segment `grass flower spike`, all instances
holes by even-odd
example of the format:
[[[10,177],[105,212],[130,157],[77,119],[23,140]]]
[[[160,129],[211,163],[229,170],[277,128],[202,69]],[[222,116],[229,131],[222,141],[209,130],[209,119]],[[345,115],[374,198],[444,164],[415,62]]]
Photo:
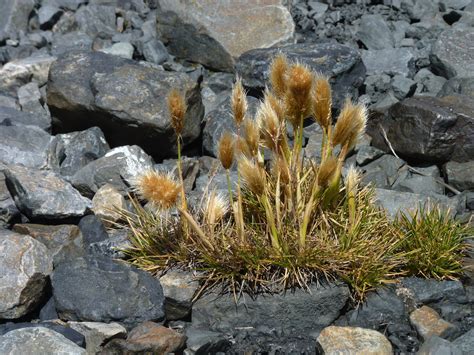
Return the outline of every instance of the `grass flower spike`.
[[[222,135],[219,141],[218,148],[219,152],[218,156],[223,168],[227,170],[231,168],[234,159],[235,141],[231,133],[226,131]]]
[[[148,201],[158,208],[164,209],[168,209],[175,206],[177,202],[181,190],[181,186],[171,175],[151,170],[139,176],[135,184],[135,188],[140,197]]]
[[[234,118],[237,127],[239,127],[243,121],[247,113],[248,105],[245,91],[243,87],[242,81],[240,77],[238,77],[233,87],[231,101],[231,105]]]
[[[173,89],[169,94],[167,98],[168,109],[170,114],[171,124],[177,136],[181,136],[184,125],[184,117],[187,109],[186,105],[185,100],[182,94],[175,89]]]

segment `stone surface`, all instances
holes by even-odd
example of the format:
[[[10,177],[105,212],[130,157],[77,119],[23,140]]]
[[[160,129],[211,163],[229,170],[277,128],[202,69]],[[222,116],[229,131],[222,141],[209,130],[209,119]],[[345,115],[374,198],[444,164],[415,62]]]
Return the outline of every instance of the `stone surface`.
[[[168,72],[138,64],[137,62],[98,52],[73,52],[62,56],[52,65],[49,79],[47,101],[52,113],[59,121],[60,130],[80,130],[94,126],[101,127],[108,141],[113,147],[128,144],[138,144],[149,153],[162,157],[176,154],[176,138],[170,124],[166,98],[171,88],[178,88],[186,97],[187,108],[182,135],[185,145],[199,137],[201,120],[204,113],[198,83],[184,73]]]
[[[370,75],[384,74],[410,76],[414,70],[414,64],[415,58],[412,49],[408,48],[394,48],[392,49],[368,50],[363,50],[361,55],[363,63],[367,69],[367,74]]]
[[[0,337],[0,353],[5,354],[39,354],[39,351],[44,354],[57,354],[80,355],[86,355],[86,350],[80,347],[60,334],[47,328],[41,327],[33,327],[14,330]]]
[[[73,31],[74,32],[62,33],[54,33],[51,48],[51,53],[55,56],[65,55],[70,52],[75,51],[91,51],[93,44],[93,39],[89,36],[83,32]],[[72,22],[71,26],[75,26],[74,20],[72,18],[71,22]],[[71,29],[67,29],[68,32]]]
[[[357,153],[356,157],[356,161],[359,166],[362,166],[367,164],[377,159],[383,155],[384,153],[383,151],[374,147],[367,145],[365,145],[360,148]]]
[[[456,77],[446,81],[441,90],[438,94],[439,97],[448,96],[455,94],[459,94],[467,96],[474,98],[474,78],[458,78]]]
[[[127,334],[126,328],[117,323],[111,323],[87,322],[74,322],[72,321],[67,323],[68,326],[78,332],[84,335],[86,342],[86,349],[88,354],[95,354],[99,353],[103,345],[104,345],[109,341],[113,339],[118,339],[125,338]]]
[[[453,341],[453,345],[457,347],[463,354],[472,354],[474,351],[474,329],[471,329],[466,333]]]
[[[405,166],[405,162],[391,155],[385,154],[379,158],[363,166],[361,169],[363,173],[361,181],[362,185],[366,185],[371,184],[379,188],[391,188],[399,176],[401,171]],[[356,160],[357,162],[357,155]]]
[[[432,335],[435,335],[443,338],[447,338],[453,335],[458,331],[456,327],[452,324],[448,322],[441,318],[437,312],[431,308],[427,306],[422,306],[422,307],[414,311],[410,315],[410,323],[414,326],[418,333],[425,341],[429,339]]]
[[[399,287],[409,290],[414,302],[419,305],[435,303],[444,300],[454,302],[459,301],[464,302],[466,299],[465,291],[461,282],[459,281],[438,281],[431,279],[426,279],[414,277],[403,278]]]
[[[127,42],[118,42],[120,43],[116,43],[109,47],[102,49],[101,52],[112,55],[118,56],[122,58],[128,59],[132,59],[133,57],[134,49],[133,45]]]
[[[133,268],[126,264],[114,261],[104,257],[88,257],[86,258],[77,258],[61,264],[56,267],[51,278],[54,298],[58,312],[61,318],[71,320],[106,322],[114,321],[122,323],[129,328],[147,320],[158,321],[164,320],[164,298],[162,289],[159,281],[146,272]],[[76,285],[81,285],[80,289]]]
[[[100,34],[103,36],[110,36],[110,37],[116,33],[115,19],[115,12],[111,10],[109,6],[98,4],[88,4],[90,5],[80,7],[75,14],[75,20],[80,31],[91,37],[94,37]]]
[[[0,230],[0,319],[15,319],[25,315],[40,303],[47,284],[47,278],[52,270],[52,261],[49,255],[47,248],[41,243],[28,236],[5,230]]]
[[[108,239],[108,234],[104,224],[98,217],[93,214],[82,217],[78,225],[78,226],[82,233],[85,246],[95,243],[104,241]]]
[[[320,72],[330,78],[333,94],[333,104],[337,107],[341,106],[346,96],[350,96],[354,99],[358,97],[358,87],[362,84],[365,77],[365,69],[358,51],[350,47],[335,43],[305,43],[284,46],[279,48],[257,49],[244,53],[238,60],[236,64],[236,69],[238,73],[242,78],[245,86],[254,90],[263,90],[268,83],[269,69],[272,59],[279,53],[285,54],[289,60],[298,61],[306,65],[312,70],[316,72]]]
[[[200,173],[199,168],[199,162],[197,158],[182,157],[181,163],[182,175],[183,175],[185,191],[187,192],[191,191],[194,187],[195,182],[197,177]],[[161,164],[157,164],[154,166],[155,170],[164,172],[168,172],[172,174],[177,179],[179,179],[179,173],[177,167],[177,159],[165,159]]]
[[[433,335],[426,340],[420,348],[417,353],[417,355],[462,355],[462,353],[457,347],[447,340],[446,340],[435,335]]]
[[[187,350],[194,354],[205,354],[223,352],[229,350],[231,343],[220,333],[202,329],[188,328],[186,329],[187,343]]]
[[[31,168],[37,168],[39,169],[48,167],[48,157],[47,150],[50,144],[52,138],[50,134],[39,128],[34,126],[29,126],[17,125],[13,126],[0,124],[0,163],[7,164],[16,164],[25,166]]]
[[[435,73],[443,76],[449,79],[456,76],[461,77],[471,77],[474,70],[474,28],[460,28],[458,29],[449,29],[441,33],[433,47],[430,58],[433,64],[433,69]]]
[[[474,190],[474,160],[471,161],[460,163],[453,161],[451,161],[445,164],[444,169],[445,177],[447,178],[447,182],[452,186],[461,191],[466,190]],[[474,156],[470,158],[474,158]]]
[[[0,32],[5,32],[5,33],[21,31],[26,31],[28,24],[28,19],[30,15],[34,8],[35,2],[34,0],[11,0],[0,3],[0,12],[2,15],[0,18]]]
[[[0,228],[8,228],[12,224],[16,222],[20,219],[20,212],[16,206],[14,201],[10,194],[6,185],[4,173],[0,172]],[[1,163],[0,168],[1,170]]]
[[[128,234],[128,230],[122,229],[124,230],[112,230],[108,233],[109,237],[105,240],[94,242],[89,244],[87,248],[90,254],[95,255],[104,256],[115,259],[124,259],[125,255],[123,251],[132,247]]]
[[[165,354],[178,352],[183,349],[186,342],[186,336],[164,326],[151,322],[144,322],[131,330],[127,337],[127,340],[113,340],[106,345],[102,354],[106,355],[121,354],[138,354],[142,353],[159,354]]]
[[[288,9],[282,5],[282,0],[269,0],[264,2],[252,0],[246,0],[235,2],[224,2],[217,0],[198,0],[190,3],[184,0],[161,0],[157,18],[157,26],[160,38],[167,43],[169,51],[179,57],[222,71],[232,71],[235,58],[247,51],[257,48],[268,48],[288,41],[294,36],[294,24]]]
[[[91,206],[91,202],[82,196],[67,182],[52,172],[29,169],[19,166],[11,166],[4,171],[8,187],[13,198],[19,210],[29,218],[40,220],[44,219],[49,220],[58,220],[70,218],[75,218],[83,216]]]
[[[130,186],[133,186],[136,177],[140,174],[153,168],[154,160],[138,146],[123,146],[112,149],[102,157],[89,163],[74,174],[71,180],[72,184],[84,195],[92,197],[100,188],[106,184],[112,185],[120,192],[125,194]]]
[[[115,222],[119,220],[121,215],[113,209],[127,209],[126,201],[122,194],[113,186],[109,184],[105,184],[97,191],[92,200],[92,209],[95,215],[101,219],[105,225],[110,226]]]
[[[424,97],[414,97],[406,99],[390,108],[387,112],[374,115],[369,119],[367,133],[373,138],[372,145],[389,152],[379,125],[383,127],[395,151],[401,156],[418,161],[438,163],[442,163],[451,160],[462,162],[471,160],[474,155],[474,100],[465,96],[449,96],[444,98]]]
[[[355,327],[342,327],[330,326],[322,330],[317,340],[325,354],[353,353],[374,354],[380,355],[384,354],[388,355],[392,354],[392,346],[386,337],[377,331]]]
[[[376,50],[394,47],[394,39],[392,34],[389,28],[382,15],[378,14],[363,15],[360,21],[359,30],[356,34],[356,38],[362,42],[368,49],[374,49]]]

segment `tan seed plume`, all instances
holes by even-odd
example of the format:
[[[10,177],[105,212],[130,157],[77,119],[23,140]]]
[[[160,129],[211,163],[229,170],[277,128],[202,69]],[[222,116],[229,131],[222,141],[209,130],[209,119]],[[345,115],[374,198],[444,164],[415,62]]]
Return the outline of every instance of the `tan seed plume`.
[[[243,87],[242,81],[240,77],[237,77],[236,81],[233,87],[231,99],[231,104],[232,110],[236,124],[239,128],[247,113],[248,105],[245,91]]]
[[[313,75],[307,67],[301,64],[294,64],[290,69],[288,77],[288,89],[285,98],[285,106],[288,118],[295,128],[300,125],[302,119],[311,114],[312,107],[311,102],[311,94],[313,79]]]
[[[243,180],[244,185],[253,193],[258,196],[260,196],[264,193],[265,189],[266,181],[266,174],[264,169],[257,163],[245,157],[240,157],[238,165],[239,171]]]
[[[218,147],[219,153],[219,159],[224,169],[229,170],[232,165],[234,159],[235,143],[233,135],[229,131],[225,131],[222,135],[219,141]]]
[[[286,91],[287,87],[287,72],[289,67],[287,58],[282,53],[274,58],[271,64],[270,69],[270,80],[273,90],[278,97],[283,97]]]
[[[328,185],[337,169],[338,161],[335,157],[331,156],[328,157],[328,158],[323,161],[319,167],[318,172],[317,180],[318,186],[324,187],[328,186]]]
[[[276,152],[280,151],[279,150],[279,144],[282,138],[281,135],[281,123],[278,118],[276,113],[271,106],[269,101],[266,100],[261,103],[257,112],[257,118],[260,125],[263,142],[267,148],[271,149]]]
[[[313,115],[318,124],[327,131],[328,127],[331,122],[331,118],[332,98],[330,85],[327,77],[318,76],[315,81],[313,93]]]
[[[174,89],[168,94],[167,101],[168,108],[170,115],[171,124],[177,136],[181,135],[184,125],[184,117],[187,109],[184,97],[180,92]]]
[[[229,206],[227,200],[220,194],[213,190],[209,195],[206,201],[204,208],[204,214],[207,224],[212,225],[219,222],[229,210]]]
[[[259,143],[259,129],[258,125],[255,120],[246,119],[244,122],[244,126],[245,140],[247,144],[251,156],[257,156]]]
[[[181,185],[169,174],[159,172],[152,170],[150,170],[139,176],[135,184],[135,189],[141,198],[146,200],[153,204],[156,207],[164,209],[168,209],[176,205],[181,189]]]
[[[343,146],[347,144],[350,149],[356,143],[359,136],[364,133],[367,119],[367,112],[365,106],[359,104],[355,106],[350,100],[346,100],[345,104],[338,118],[334,129],[332,141],[333,146],[339,145]]]

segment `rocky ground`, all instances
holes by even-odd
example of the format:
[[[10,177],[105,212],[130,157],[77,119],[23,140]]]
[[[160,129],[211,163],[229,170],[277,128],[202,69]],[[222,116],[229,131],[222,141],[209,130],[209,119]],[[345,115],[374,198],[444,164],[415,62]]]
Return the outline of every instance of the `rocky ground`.
[[[174,169],[176,149],[166,110],[166,95],[172,87],[185,90],[188,107],[184,136],[186,157],[184,164],[186,190],[191,198],[200,196],[216,167],[216,142],[224,130],[236,130],[230,117],[229,96],[235,73],[241,75],[249,94],[250,110],[254,110],[264,88],[270,59],[278,50],[331,77],[336,111],[345,97],[363,101],[372,109],[367,135],[347,161],[364,171],[364,182],[376,185],[378,202],[392,214],[430,199],[450,206],[455,217],[467,222],[474,212],[474,2],[470,0],[290,1],[259,1],[109,0],[14,0],[0,2],[0,254],[0,354],[36,354],[41,347],[48,353],[93,354],[183,353],[188,354],[233,353],[334,353],[338,351],[365,353],[473,354],[474,350],[472,258],[466,258],[467,274],[461,281],[438,281],[410,278],[371,294],[359,309],[351,307],[348,287],[339,283],[313,285],[310,293],[299,290],[281,295],[243,298],[237,308],[231,295],[217,298],[212,293],[191,304],[198,286],[192,274],[174,269],[159,279],[116,260],[124,257],[116,248],[127,248],[127,232],[107,228],[102,219],[118,219],[108,206],[128,207],[126,197],[135,176],[148,169]],[[317,159],[322,135],[315,125],[305,127],[306,155]],[[225,176],[219,170],[213,180],[217,188],[226,190]]]

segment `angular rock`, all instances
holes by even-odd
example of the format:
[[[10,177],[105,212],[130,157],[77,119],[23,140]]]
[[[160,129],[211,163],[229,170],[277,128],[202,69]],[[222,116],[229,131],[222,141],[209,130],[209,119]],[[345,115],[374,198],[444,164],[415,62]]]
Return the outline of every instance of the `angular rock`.
[[[229,294],[221,295],[212,294],[204,295],[194,303],[192,312],[193,326],[204,327],[211,330],[233,332],[236,327],[250,327],[250,329],[263,325],[273,328],[280,329],[285,325],[288,319],[299,319],[293,325],[293,331],[299,334],[318,331],[329,325],[338,317],[348,298],[349,292],[347,286],[339,284],[329,284],[325,285],[310,285],[310,292],[300,289],[283,294],[269,295],[262,295],[254,299],[248,297],[239,300],[236,305],[233,295]],[[306,317],[309,313],[312,317]]]
[[[389,28],[382,15],[378,14],[371,15],[364,15],[361,17],[359,30],[356,34],[356,38],[362,42],[368,49],[374,49],[376,50],[394,47],[394,38]]]
[[[21,234],[28,235],[44,244],[47,248],[53,260],[53,264],[56,265],[63,261],[73,257],[81,256],[84,254],[83,249],[83,240],[82,235],[78,227],[74,225],[62,225],[52,226],[36,224],[15,224],[13,231]]]
[[[358,97],[358,87],[361,86],[365,78],[365,69],[358,51],[350,47],[335,43],[302,43],[275,48],[263,49],[256,49],[245,53],[241,55],[236,64],[236,70],[242,78],[245,86],[253,90],[257,90],[262,91],[269,82],[269,69],[272,59],[279,53],[286,55],[290,61],[298,61],[308,66],[311,70],[322,73],[330,78],[333,92],[333,104],[337,107],[341,106],[347,95],[354,99]]]
[[[442,300],[446,300],[454,302],[458,301],[465,302],[466,296],[462,283],[459,281],[439,281],[414,277],[403,278],[399,287],[409,290],[413,298],[417,305],[428,304],[438,302]]]
[[[132,246],[129,237],[129,232],[125,229],[121,229],[117,230],[111,230],[107,239],[96,242],[90,243],[87,248],[88,252],[92,255],[105,256],[114,259],[123,259],[126,257],[122,250],[130,249]]]
[[[342,327],[330,326],[322,330],[317,340],[325,354],[354,353],[389,355],[393,353],[391,344],[384,335],[374,330],[352,327]]]
[[[451,337],[458,332],[458,329],[452,324],[448,322],[441,318],[437,312],[431,308],[427,306],[422,306],[422,307],[414,311],[410,315],[410,323],[414,326],[418,333],[425,341],[429,339],[432,335],[438,336],[443,338],[447,338]]]
[[[12,0],[0,3],[0,12],[2,15],[0,18],[0,32],[9,33],[14,33],[18,31],[27,31],[29,17],[34,8],[35,4],[35,0]]]
[[[99,5],[92,4],[80,7],[75,14],[75,19],[80,31],[85,33],[89,36],[93,38],[100,34],[101,36],[112,37],[116,32],[115,24],[116,20],[115,13],[111,8],[105,5]]]
[[[363,173],[361,182],[363,185],[367,185],[371,183],[375,186],[381,188],[390,188],[394,183],[405,165],[404,161],[391,155],[386,154],[368,164],[364,165],[362,169]]]
[[[80,229],[83,236],[84,243],[85,247],[92,243],[101,242],[108,239],[108,234],[104,224],[97,216],[92,214],[86,216],[81,219],[78,225],[79,229]]]
[[[164,319],[164,295],[159,281],[146,272],[134,268],[126,264],[114,261],[108,258],[100,257],[88,257],[84,258],[77,258],[61,264],[56,267],[51,278],[54,298],[57,310],[61,318],[71,320],[106,322],[117,321],[128,327],[132,327],[144,321],[160,321]],[[76,285],[81,285],[80,289]]]
[[[392,88],[396,98],[400,100],[404,99],[406,97],[412,96],[415,91],[416,87],[416,83],[415,81],[400,75],[396,75],[392,80]]]
[[[247,51],[258,48],[268,48],[291,40],[294,34],[294,24],[291,16],[287,8],[282,5],[282,0],[271,0],[264,3],[253,0],[223,3],[218,0],[204,1],[200,0],[190,3],[184,0],[165,0],[160,1],[157,19],[157,27],[160,39],[167,43],[171,53],[179,57],[208,66],[219,71],[233,71],[234,59]]]
[[[52,270],[52,262],[47,249],[43,244],[29,236],[23,235],[7,230],[0,230],[0,276],[0,288],[2,291],[0,294],[0,319],[15,319],[25,315],[41,302],[47,285],[47,279]]]
[[[10,194],[6,185],[4,173],[0,172],[0,229],[10,227],[10,225],[14,223],[20,219],[20,212],[16,206],[14,201]],[[1,170],[1,163],[0,168]]]
[[[441,98],[423,97],[408,98],[390,108],[388,112],[373,115],[368,123],[367,132],[372,138],[372,144],[377,147],[386,151],[390,151],[384,139],[379,124],[383,127],[396,153],[403,157],[424,162],[443,163],[449,160],[463,162],[471,160],[474,155],[474,99],[464,96],[450,96]]]
[[[187,342],[186,342],[188,350],[195,354],[205,354],[223,352],[228,351],[231,345],[230,341],[223,336],[223,334],[216,332],[202,329],[188,328],[186,330]]]
[[[370,50],[362,51],[361,55],[363,63],[367,69],[367,74],[370,75],[384,74],[397,75],[401,75],[407,77],[411,75],[414,71],[414,63],[415,59],[412,48],[395,48],[393,49]]]
[[[457,189],[462,191],[467,190],[474,190],[474,160],[471,161],[460,163],[453,161],[451,161],[445,164],[444,169],[445,176],[449,184]],[[474,155],[470,158],[474,159]]]
[[[102,157],[89,163],[74,174],[71,180],[72,184],[84,195],[92,197],[100,188],[106,184],[112,185],[120,192],[125,194],[130,186],[133,186],[136,177],[142,173],[153,168],[154,163],[151,157],[144,152],[139,146],[125,146],[112,149]]]
[[[131,330],[126,340],[114,340],[108,343],[101,354],[105,355],[122,354],[141,354],[139,353],[162,354],[174,353],[183,349],[186,342],[186,336],[164,326],[151,322],[144,322]]]
[[[48,301],[46,303],[41,309],[39,313],[39,319],[42,321],[54,320],[59,319],[59,317],[56,311],[53,297],[50,297]]]
[[[154,68],[142,66],[137,62],[98,52],[76,52],[66,54],[57,60],[51,69],[47,98],[52,114],[59,119],[61,130],[80,130],[94,126],[100,126],[111,146],[121,146],[127,144],[138,144],[149,153],[162,157],[176,154],[176,137],[170,124],[166,98],[171,88],[176,88],[185,94],[187,105],[184,127],[182,134],[185,144],[199,137],[201,120],[204,112],[199,89],[199,84],[184,73],[165,72]]]
[[[441,90],[438,94],[439,97],[448,96],[455,94],[459,94],[467,96],[474,98],[474,78],[453,78],[447,81],[446,81]]]
[[[55,135],[49,147],[51,164],[57,168],[60,175],[67,179],[71,179],[74,174],[89,163],[104,156],[110,148],[106,141],[103,133],[99,127],[93,127],[82,131]]]
[[[461,77],[471,77],[474,70],[474,28],[457,28],[455,29],[449,29],[441,33],[437,40],[433,46],[430,58],[433,66],[433,71],[437,74],[445,77],[448,79],[452,78],[456,76]]]
[[[41,327],[33,327],[14,330],[0,337],[0,353],[5,354],[37,354],[40,348],[45,354],[53,354],[66,353],[72,355],[86,355],[86,350],[80,347],[60,334],[47,328]]]
[[[21,166],[11,166],[4,171],[8,187],[13,198],[19,210],[29,218],[39,220],[43,219],[54,220],[58,220],[70,218],[82,217],[91,206],[91,202],[82,196],[67,182],[52,172],[38,170],[28,169]]]
[[[68,32],[72,30],[69,28],[67,33],[54,33],[52,41],[51,49],[51,53],[56,56],[64,55],[72,51],[91,51],[93,44],[93,39],[85,33],[76,31]],[[73,27],[75,23],[74,22],[70,25]],[[57,25],[58,25],[62,22],[60,20]]]
[[[103,345],[104,345],[109,341],[113,339],[118,339],[125,338],[127,334],[126,329],[118,323],[114,323],[84,322],[74,322],[73,321],[66,323],[70,328],[84,335],[87,347],[86,348],[88,354],[95,354],[99,353]]]
[[[185,191],[188,192],[192,190],[194,186],[196,179],[199,174],[199,162],[197,158],[182,157],[181,166],[184,182]],[[168,172],[174,175],[176,179],[179,179],[179,175],[177,167],[177,159],[168,159],[159,164],[155,164],[155,170],[159,171]]]
[[[50,121],[51,119],[47,110],[43,106],[40,101],[42,99],[40,90],[38,84],[33,82],[27,84],[20,87],[17,92],[18,100],[21,107],[22,111],[34,114],[40,116],[46,116],[45,120]]]
[[[169,56],[167,49],[161,41],[157,39],[151,39],[143,44],[142,52],[144,57],[146,61],[160,65],[161,64],[168,60]]]
[[[52,139],[51,135],[36,126],[25,126],[20,124],[15,126],[7,125],[0,125],[0,163],[6,164],[21,165],[31,168],[36,168],[40,169],[48,167],[48,159],[47,150]]]
[[[430,176],[425,176],[414,174],[408,173],[407,175],[398,179],[392,186],[393,190],[408,192],[413,193],[424,195],[433,196],[440,195],[444,194],[444,186],[439,183],[440,179],[439,177],[437,178]]]
[[[46,4],[42,6],[41,7],[38,12],[38,17],[40,28],[43,30],[51,29],[54,24],[56,23],[63,12],[60,8],[54,5]]]
[[[462,353],[463,354],[470,354],[474,352],[474,329],[472,329],[460,337],[459,337],[453,341],[453,345],[459,349]]]
[[[446,340],[435,335],[433,335],[426,340],[420,348],[417,353],[417,355],[442,355],[446,354],[453,355],[462,355],[462,353],[457,347],[447,340]]]
[[[118,42],[120,43],[116,43],[111,46],[107,48],[102,49],[101,52],[112,55],[118,56],[122,58],[128,59],[132,59],[133,57],[134,49],[133,45],[127,42]]]
[[[113,185],[107,184],[99,189],[94,196],[92,200],[92,209],[97,217],[99,217],[106,226],[111,226],[113,222],[116,222],[120,219],[121,215],[117,212],[113,210],[115,208],[125,210],[127,207],[125,199]]]
[[[444,77],[438,76],[434,74],[429,70],[425,68],[423,68],[414,76],[414,80],[419,84],[417,85],[422,85],[422,88],[417,88],[416,92],[419,93],[424,92],[430,95],[435,96],[441,92],[443,87],[447,81]],[[439,96],[448,96],[449,94],[444,95]]]
[[[356,157],[356,161],[359,166],[362,166],[367,164],[381,157],[384,153],[383,151],[374,147],[367,145],[365,145],[360,148],[357,153]]]

